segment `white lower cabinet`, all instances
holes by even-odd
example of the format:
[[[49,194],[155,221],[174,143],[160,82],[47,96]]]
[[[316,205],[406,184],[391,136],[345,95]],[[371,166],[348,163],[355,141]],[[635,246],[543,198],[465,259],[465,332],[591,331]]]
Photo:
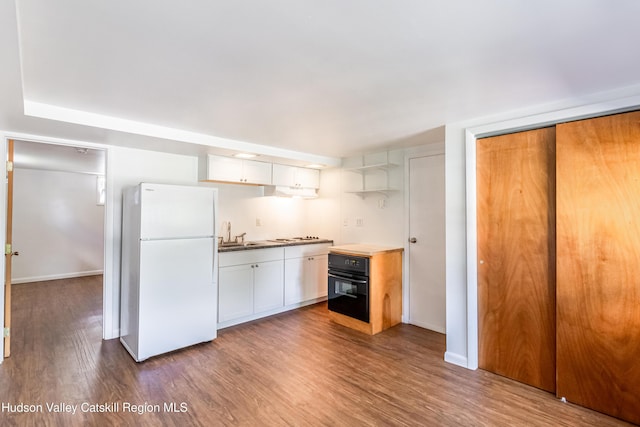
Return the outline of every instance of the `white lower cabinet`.
[[[219,254],[219,269],[218,320],[219,324],[232,321],[282,307],[284,303],[284,265],[282,248],[271,248],[267,249],[239,251]]]
[[[282,307],[284,305],[283,300],[284,287],[283,280],[283,260],[255,264],[254,271],[253,294],[253,310],[254,314]]]
[[[305,301],[327,296],[327,271],[328,255],[315,255],[310,257],[289,259],[285,260],[285,305],[293,304]]]
[[[218,299],[219,303],[218,316],[218,322],[223,322],[253,314],[254,298],[254,269],[249,265],[239,265],[219,268],[219,292]]]
[[[322,244],[310,245],[289,247],[285,248],[285,305],[294,304],[327,296],[328,245]]]
[[[327,284],[328,244],[312,244],[287,247],[224,252],[219,254],[219,267],[218,326],[223,328],[301,306],[305,303],[312,303],[327,295]]]

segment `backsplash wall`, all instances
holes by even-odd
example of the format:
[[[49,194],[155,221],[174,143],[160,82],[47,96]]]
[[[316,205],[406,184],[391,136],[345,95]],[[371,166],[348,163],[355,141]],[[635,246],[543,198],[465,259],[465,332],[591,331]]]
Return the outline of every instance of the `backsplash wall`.
[[[224,223],[231,222],[231,238],[246,232],[245,240],[262,240],[311,234],[313,232],[310,228],[306,219],[305,200],[270,196],[263,196],[264,192],[263,187],[228,184],[220,184],[202,183],[201,185],[211,186],[218,189],[218,234],[227,240],[227,233]]]

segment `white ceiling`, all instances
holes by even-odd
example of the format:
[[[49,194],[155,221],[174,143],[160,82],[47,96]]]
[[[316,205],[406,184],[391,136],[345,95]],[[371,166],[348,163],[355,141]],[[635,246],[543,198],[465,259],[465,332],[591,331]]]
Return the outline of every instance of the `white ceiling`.
[[[640,3],[636,0],[378,0],[190,0],[122,0],[100,1],[72,0],[16,0],[23,97],[27,114],[157,137],[166,132],[170,139],[279,155],[272,148],[316,155],[337,158],[388,147],[419,144],[444,140],[443,124],[640,84]],[[127,127],[115,119],[127,119]]]
[[[20,169],[32,169],[102,175],[106,174],[106,159],[104,150],[55,144],[44,144],[35,142],[15,140],[14,145],[14,167]]]

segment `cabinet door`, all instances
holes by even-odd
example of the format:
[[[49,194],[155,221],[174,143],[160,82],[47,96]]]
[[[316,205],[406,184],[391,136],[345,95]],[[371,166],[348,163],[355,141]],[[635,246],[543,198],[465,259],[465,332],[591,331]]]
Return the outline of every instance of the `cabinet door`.
[[[482,368],[545,390],[554,391],[556,374],[555,361],[555,218],[555,128],[547,128],[477,140],[477,197],[479,364]]]
[[[254,313],[258,313],[278,308],[283,306],[284,296],[284,261],[272,261],[255,264],[254,271]]]
[[[557,397],[633,422],[640,423],[640,245],[640,111],[557,125],[557,308],[558,326]]]
[[[295,181],[297,186],[307,188],[319,188],[320,184],[320,171],[316,169],[302,168],[296,168],[296,174]]]
[[[304,296],[306,300],[328,296],[327,269],[328,271],[328,255],[317,255],[309,258],[304,265],[304,290]]]
[[[224,267],[219,269],[219,298],[218,296],[219,310],[218,321],[219,323],[253,314],[254,296],[254,291],[253,287],[254,279],[254,268],[250,265],[237,265],[239,266]]]
[[[316,255],[308,257],[289,259],[285,260],[285,305],[298,303],[322,297],[326,297],[328,293],[327,280],[328,255]]]
[[[305,258],[294,258],[285,260],[285,305],[295,304],[303,301],[303,291]]]
[[[253,184],[268,185],[272,185],[272,164],[270,163],[247,160],[243,161],[243,178],[245,183]]]
[[[296,167],[277,164],[273,164],[273,178],[272,185],[293,187],[296,183]]]
[[[302,281],[301,285],[302,289],[302,296],[301,294],[302,301],[307,301],[316,298],[317,290],[317,272],[316,265],[314,262],[313,257],[305,257],[302,261]]]
[[[229,157],[209,155],[208,158],[208,180],[231,182],[243,182],[243,160]]]

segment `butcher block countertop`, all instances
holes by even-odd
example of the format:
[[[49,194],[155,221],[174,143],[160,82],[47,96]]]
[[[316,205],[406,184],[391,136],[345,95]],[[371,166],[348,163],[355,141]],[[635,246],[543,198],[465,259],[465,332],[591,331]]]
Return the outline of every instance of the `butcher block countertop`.
[[[403,248],[399,247],[382,246],[378,245],[364,244],[348,244],[346,245],[341,245],[333,246],[329,247],[329,251],[335,253],[341,253],[357,255],[368,256],[372,256],[377,254],[394,252],[399,251],[403,251]]]

